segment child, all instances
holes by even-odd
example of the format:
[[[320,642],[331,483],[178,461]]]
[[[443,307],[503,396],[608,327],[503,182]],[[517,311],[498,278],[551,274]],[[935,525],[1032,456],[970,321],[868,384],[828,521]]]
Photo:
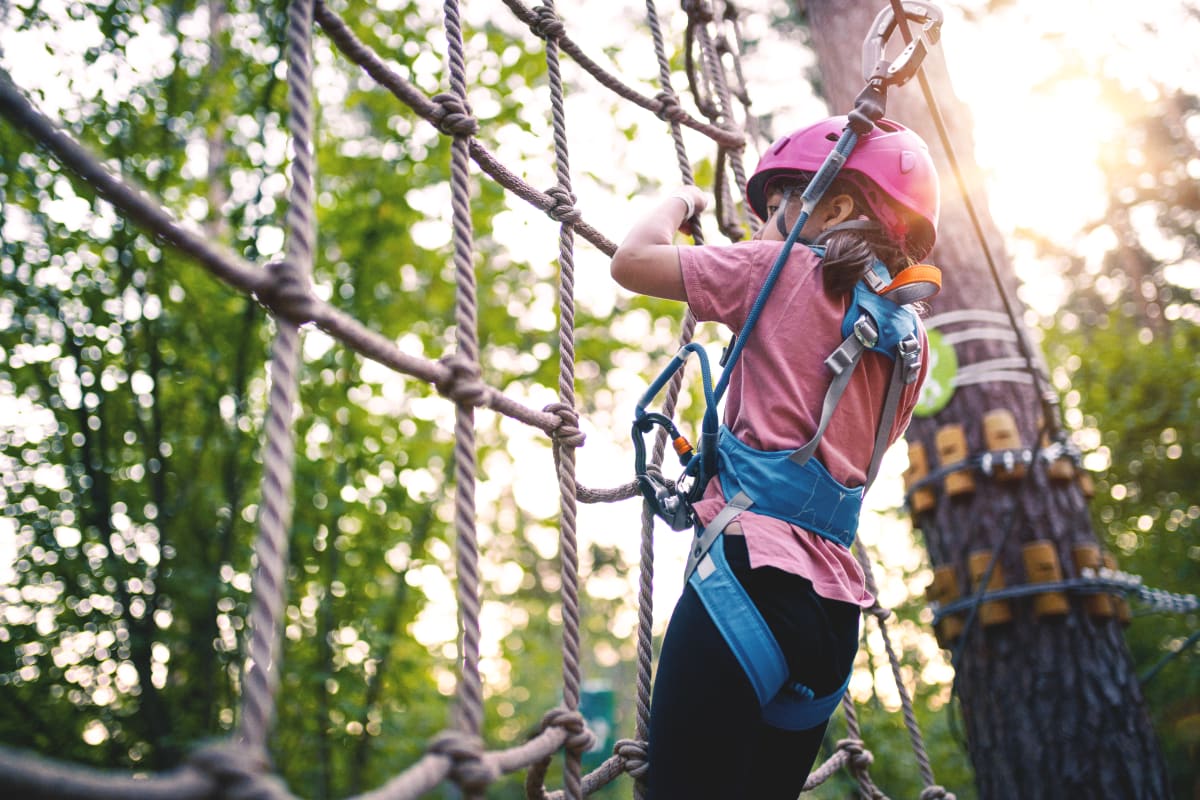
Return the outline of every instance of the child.
[[[803,526],[753,504],[718,521],[723,558],[783,653],[786,686],[803,702],[828,700],[814,718],[792,725],[775,720],[749,674],[752,670],[714,620],[690,580],[672,615],[662,648],[652,697],[649,742],[649,796],[655,800],[719,798],[796,799],[812,767],[831,713],[846,685],[857,650],[859,610],[872,604],[861,568],[848,548],[857,520],[857,505],[847,535],[834,535],[821,526]],[[925,144],[915,133],[885,119],[860,139],[840,173],[811,214],[749,336],[729,381],[722,435],[737,437],[734,446],[788,454],[816,437],[830,379],[824,360],[844,341],[843,323],[860,280],[881,272],[877,259],[892,277],[927,254],[934,242],[939,206],[937,177]],[[752,241],[725,246],[676,247],[671,244],[675,230],[689,231],[689,218],[706,207],[706,197],[694,187],[682,187],[633,226],[611,261],[612,278],[633,292],[687,302],[698,320],[720,322],[739,332],[800,211],[801,193],[834,146],[847,121],[839,116],[805,127],[771,145],[748,182],[747,198],[763,225]],[[876,436],[893,368],[893,359],[868,350],[854,370],[810,461],[833,481],[833,503],[868,482]],[[709,525],[730,499],[720,480],[732,481],[723,448],[720,470],[694,508],[700,530]],[[907,426],[927,368],[924,358],[903,391],[885,443],[894,442]],[[913,339],[925,352],[925,334],[913,313],[895,307],[912,318]]]

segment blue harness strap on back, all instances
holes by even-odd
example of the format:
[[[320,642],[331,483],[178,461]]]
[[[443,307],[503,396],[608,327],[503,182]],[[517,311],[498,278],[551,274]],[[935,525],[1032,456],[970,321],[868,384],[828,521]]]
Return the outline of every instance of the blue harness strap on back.
[[[763,710],[764,720],[774,727],[795,731],[813,728],[829,719],[849,684],[849,674],[841,689],[818,699],[808,687],[789,681],[788,667],[782,651],[762,616],[732,571],[724,554],[723,537],[718,536],[688,580],[750,680]]]
[[[721,486],[727,501],[742,492],[753,498],[755,512],[791,522],[846,547],[850,546],[855,536],[865,487],[848,487],[834,479],[818,459],[811,458],[800,464],[790,459],[794,450],[772,451],[757,450],[740,441],[726,426],[722,426],[718,440],[719,471]]]

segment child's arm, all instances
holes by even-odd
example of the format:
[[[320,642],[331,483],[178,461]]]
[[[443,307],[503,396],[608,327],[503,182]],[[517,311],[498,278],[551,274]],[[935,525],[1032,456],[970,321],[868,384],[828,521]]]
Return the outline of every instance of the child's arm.
[[[613,256],[610,267],[611,276],[624,288],[642,294],[685,302],[686,296],[677,249],[672,243],[675,230],[690,232],[689,219],[707,206],[706,196],[694,186],[684,186],[656,206],[631,229]]]

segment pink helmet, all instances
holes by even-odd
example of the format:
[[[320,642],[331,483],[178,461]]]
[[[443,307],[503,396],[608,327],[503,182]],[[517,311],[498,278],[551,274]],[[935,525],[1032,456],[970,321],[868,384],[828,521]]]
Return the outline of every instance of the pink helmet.
[[[838,180],[847,180],[860,191],[891,238],[914,259],[921,259],[929,252],[935,240],[940,206],[940,195],[938,177],[926,144],[916,133],[888,119],[881,119],[870,133],[860,138],[838,176]],[[766,220],[768,186],[772,179],[800,172],[814,174],[834,147],[847,123],[845,115],[826,119],[796,131],[774,142],[763,156],[747,185],[747,199],[759,219]]]

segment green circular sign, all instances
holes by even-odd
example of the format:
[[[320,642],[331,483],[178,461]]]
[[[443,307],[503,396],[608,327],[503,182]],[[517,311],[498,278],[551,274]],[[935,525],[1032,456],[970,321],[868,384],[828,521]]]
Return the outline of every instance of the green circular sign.
[[[944,408],[950,400],[954,392],[954,379],[958,370],[957,358],[953,345],[948,344],[937,330],[927,331],[929,349],[928,356],[930,360],[928,373],[914,411],[915,415],[924,417],[933,415]]]

